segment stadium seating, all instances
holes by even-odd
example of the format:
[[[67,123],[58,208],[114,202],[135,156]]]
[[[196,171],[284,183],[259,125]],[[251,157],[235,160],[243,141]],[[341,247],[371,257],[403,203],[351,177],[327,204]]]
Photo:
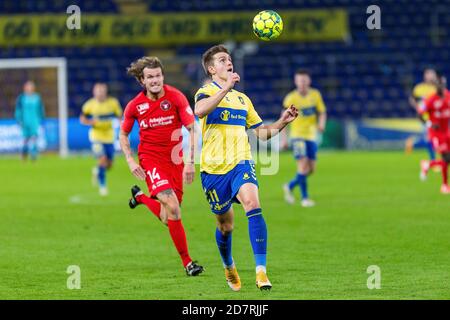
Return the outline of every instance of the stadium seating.
[[[354,117],[411,117],[415,112],[409,107],[407,98],[413,84],[421,80],[422,70],[428,66],[433,66],[450,76],[449,56],[450,52],[450,2],[434,0],[427,1],[387,0],[382,3],[382,30],[371,31],[366,28],[366,8],[369,3],[364,0],[268,0],[192,1],[172,0],[168,1],[148,1],[148,9],[153,12],[224,11],[238,8],[244,10],[307,8],[342,7],[349,12],[351,37],[347,42],[299,43],[287,43],[277,42],[261,44],[257,52],[244,58],[243,74],[245,90],[264,118],[278,117],[283,96],[293,88],[291,79],[296,68],[305,68],[311,71],[313,78],[313,85],[321,89],[331,117],[339,118]],[[68,59],[70,115],[79,114],[82,102],[89,98],[94,81],[106,81],[111,84],[111,92],[125,104],[140,87],[126,75],[125,69],[133,59],[152,52],[152,48],[136,47],[112,47],[66,48],[58,47],[27,48],[11,47],[0,50],[0,58],[51,56],[64,56]],[[5,14],[16,14],[34,12],[64,12],[71,1],[0,1],[0,13]],[[85,1],[77,1],[84,12],[120,13],[119,1]],[[180,46],[172,48],[178,56],[199,56],[208,46]],[[190,93],[199,85],[199,73],[190,66],[186,73],[192,84],[183,91]],[[432,24],[439,20],[439,36]]]

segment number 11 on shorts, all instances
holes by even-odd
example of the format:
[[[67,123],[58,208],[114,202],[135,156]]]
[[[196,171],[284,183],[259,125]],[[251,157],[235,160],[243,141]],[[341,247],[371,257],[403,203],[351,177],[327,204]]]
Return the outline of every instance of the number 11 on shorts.
[[[215,189],[211,190],[210,189],[207,193],[209,201],[210,202],[217,202],[217,203],[219,202],[219,198]]]

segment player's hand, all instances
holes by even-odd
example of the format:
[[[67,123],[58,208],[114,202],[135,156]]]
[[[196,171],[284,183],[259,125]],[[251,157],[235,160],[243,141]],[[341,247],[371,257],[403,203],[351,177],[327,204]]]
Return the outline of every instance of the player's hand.
[[[128,163],[130,170],[135,177],[140,180],[145,180],[146,178],[146,174],[143,168],[132,159],[128,160]]]
[[[323,126],[319,124],[317,129],[321,134],[324,133],[325,129],[324,126]]]
[[[186,163],[188,164],[185,164],[183,172],[183,179],[186,184],[190,184],[193,182],[195,174],[195,165],[191,163]]]
[[[240,80],[240,76],[236,73],[228,72],[228,78],[226,82],[225,87],[227,90],[231,90],[234,87],[235,83],[239,82]]]
[[[298,112],[297,107],[296,109],[294,105],[292,105],[284,111],[281,116],[281,121],[287,124],[288,123],[292,122],[298,115]]]

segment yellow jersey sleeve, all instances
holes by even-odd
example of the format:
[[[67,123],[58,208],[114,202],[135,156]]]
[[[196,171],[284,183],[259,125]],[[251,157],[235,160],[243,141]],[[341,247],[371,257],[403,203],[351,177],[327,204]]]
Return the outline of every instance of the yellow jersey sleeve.
[[[84,103],[82,107],[82,113],[87,116],[92,115],[92,106],[91,99],[90,99]]]
[[[112,104],[115,115],[119,118],[122,116],[122,110],[121,106],[119,102],[116,98],[112,98]]]
[[[326,112],[326,108],[321,94],[319,91],[316,91],[317,101],[317,112],[320,113],[324,113]]]
[[[194,98],[195,102],[196,103],[202,99],[205,98],[207,98],[213,95],[214,93],[212,90],[211,85],[209,84],[207,85],[206,85],[197,90],[197,91]]]
[[[256,111],[250,99],[246,96],[245,97],[246,102],[248,105],[248,109],[246,121],[246,127],[252,129],[256,128],[262,124],[262,120]]]
[[[293,104],[292,99],[292,94],[290,93],[286,95],[283,101],[283,106],[284,108],[288,108]]]

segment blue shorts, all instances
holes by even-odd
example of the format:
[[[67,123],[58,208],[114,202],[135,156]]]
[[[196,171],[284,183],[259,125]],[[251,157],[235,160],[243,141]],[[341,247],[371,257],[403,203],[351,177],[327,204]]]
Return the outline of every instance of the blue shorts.
[[[106,156],[108,160],[113,160],[114,156],[114,144],[109,144],[96,142],[92,142],[92,150],[95,156],[95,157],[99,158],[103,156]]]
[[[214,214],[222,214],[229,210],[233,202],[239,203],[236,196],[241,186],[246,183],[252,183],[258,186],[257,178],[256,177],[255,164],[251,161],[247,160],[235,166],[232,170],[225,174],[210,174],[205,172],[201,172],[201,177],[202,187],[206,197]]]
[[[317,158],[317,153],[318,147],[316,142],[314,141],[297,138],[292,140],[293,152],[295,159],[298,160],[304,157],[306,157],[311,160],[316,160]]]

